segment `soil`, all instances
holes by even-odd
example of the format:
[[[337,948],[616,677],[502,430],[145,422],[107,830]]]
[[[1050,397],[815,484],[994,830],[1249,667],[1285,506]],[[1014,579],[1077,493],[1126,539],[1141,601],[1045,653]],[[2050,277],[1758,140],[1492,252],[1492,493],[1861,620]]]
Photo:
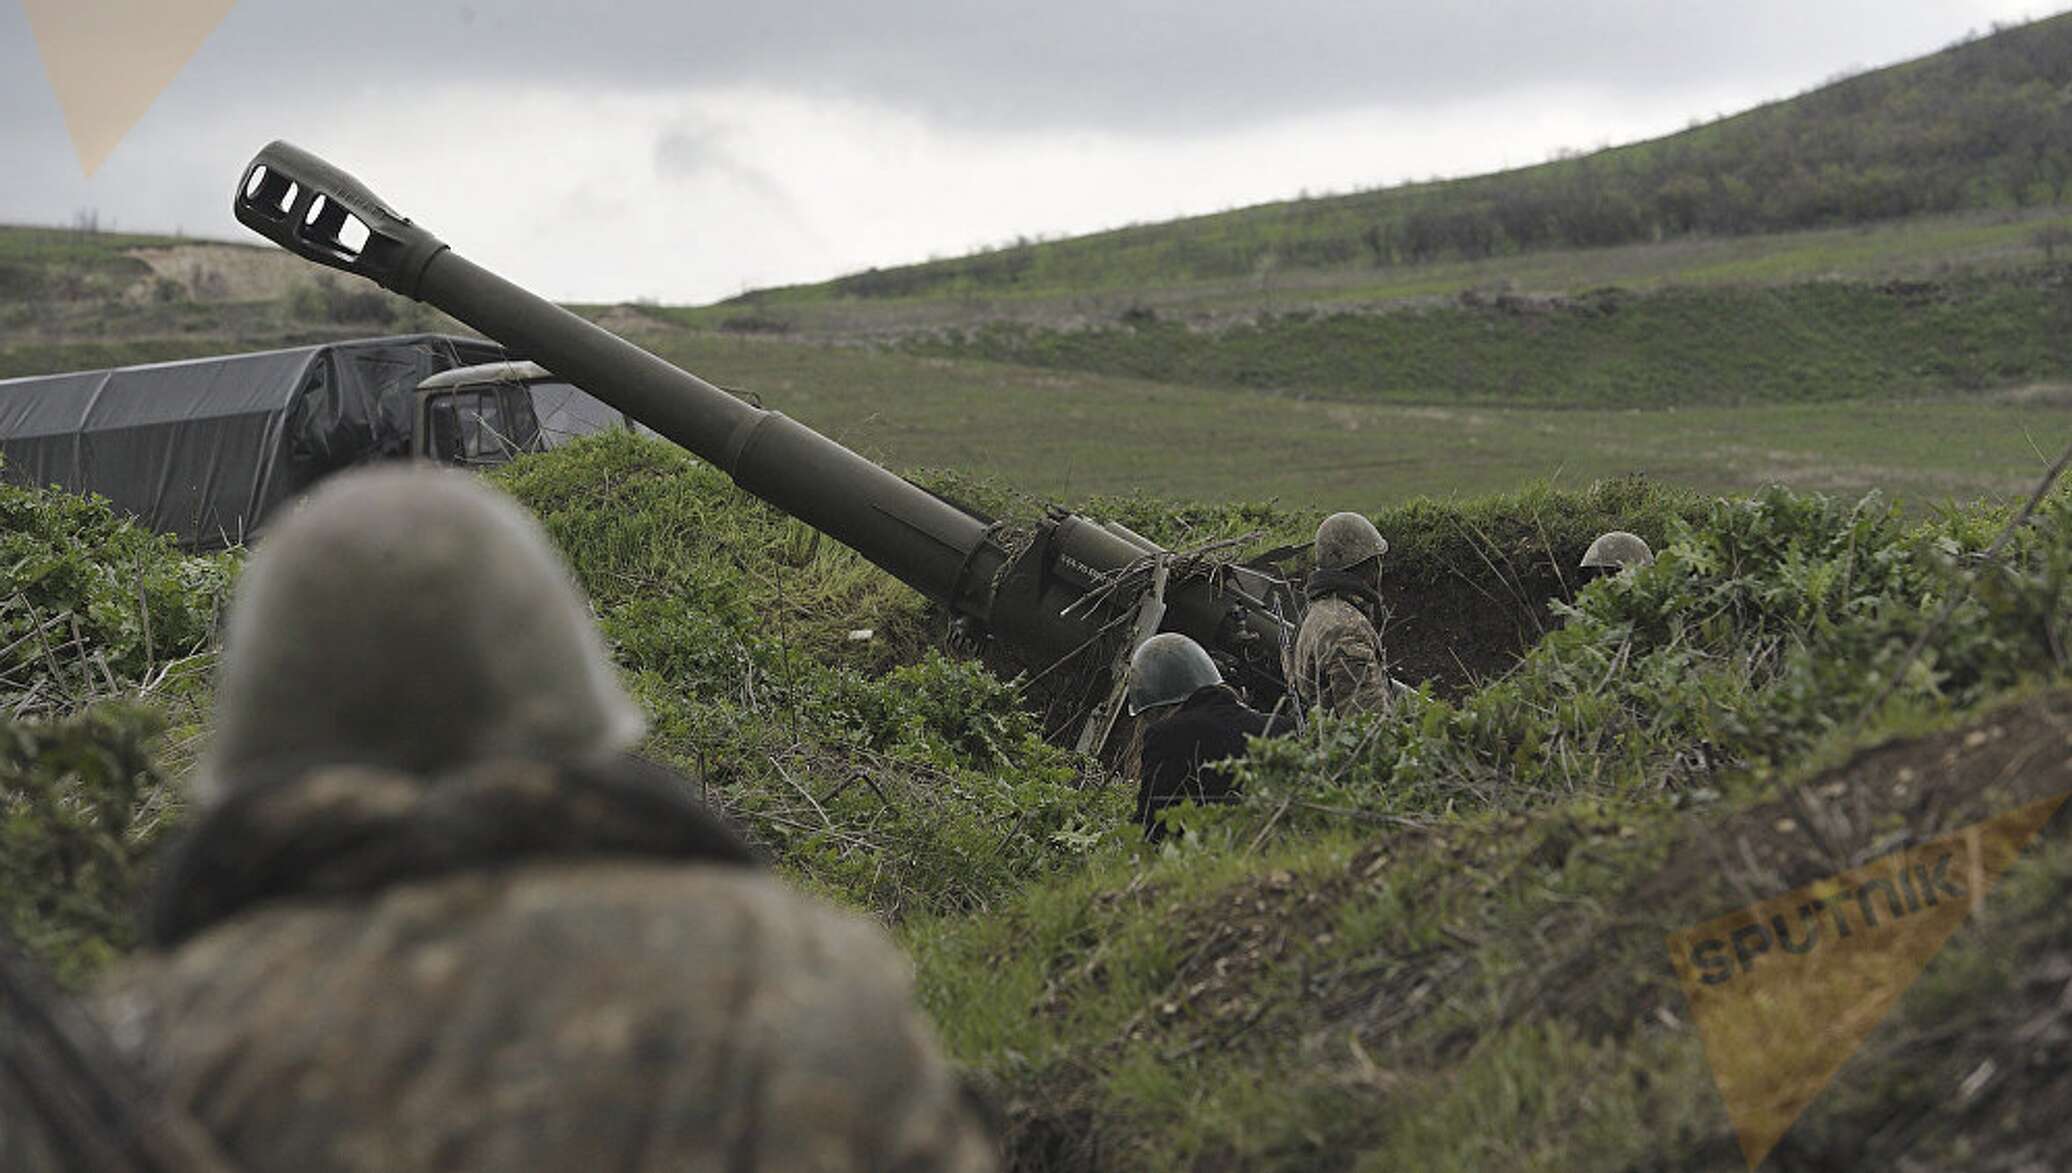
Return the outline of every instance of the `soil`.
[[[1538,611],[1516,598],[1490,596],[1457,584],[1418,582],[1383,587],[1392,615],[1382,636],[1393,676],[1414,686],[1429,680],[1440,696],[1451,698],[1469,693],[1510,670],[1538,639],[1552,619],[1540,599]]]
[[[152,276],[138,283],[137,297],[148,299],[151,284],[160,278],[178,282],[191,300],[213,302],[270,301],[287,296],[297,286],[309,283],[314,272],[309,263],[281,250],[229,244],[199,243],[184,246],[128,249],[129,255],[149,266]]]
[[[1759,898],[1796,889],[1913,843],[1930,840],[2038,800],[2072,794],[2072,691],[2059,689],[1994,710],[1943,734],[1895,740],[1861,751],[1780,798],[1721,819],[1689,816],[1660,867],[1607,906],[1635,911],[1625,919],[1552,928],[1554,960],[1504,998],[1507,1025],[1531,1017],[1562,1018],[1600,1042],[1639,1031],[1686,1030],[1684,996],[1659,959],[1662,928],[1699,923]],[[1874,1035],[1849,1105],[1814,1108],[1769,1158],[1767,1169],[1942,1168],[1923,1154],[1969,1154],[1967,1168],[2054,1169],[2044,1156],[2072,1152],[2072,937],[2060,925],[1987,921],[1959,931],[2012,962],[2011,996],[1963,1008],[1967,1021],[1918,1022],[1902,1008]],[[1723,1131],[1664,1153],[1667,1168],[1729,1168],[1740,1154],[1734,1137]],[[2027,854],[2072,835],[2072,804],[2067,804]],[[1986,1072],[1986,1085],[1959,1095],[1960,1085]]]
[[[1529,543],[1499,557],[1502,566],[1436,567],[1396,565],[1385,571],[1381,591],[1392,614],[1382,634],[1392,674],[1411,685],[1430,681],[1439,695],[1451,698],[1466,694],[1509,671],[1558,620],[1549,610],[1550,600],[1569,600],[1581,583],[1552,564],[1542,549]]]
[[[2072,688],[1998,707],[1949,732],[1891,741],[1862,751],[1782,797],[1732,814],[1692,812],[1669,829],[1665,859],[1597,913],[1558,914],[1528,927],[1545,962],[1508,986],[1498,1015],[1438,1038],[1423,1053],[1407,1054],[1395,1040],[1473,979],[1478,941],[1456,932],[1417,954],[1365,956],[1311,971],[1312,945],[1324,945],[1346,903],[1385,885],[1395,864],[1436,851],[1449,863],[1443,872],[1488,893],[1626,834],[1618,825],[1549,827],[1520,815],[1476,838],[1412,829],[1383,835],[1339,872],[1257,875],[1198,905],[1175,911],[1175,931],[1185,950],[1171,987],[1100,1051],[1151,1040],[1172,1058],[1265,1049],[1293,1058],[1319,1082],[1366,1080],[1381,1091],[1400,1076],[1445,1069],[1495,1032],[1526,1021],[1558,1018],[1599,1043],[1643,1031],[1690,1030],[1682,993],[1661,954],[1662,934],[2044,798],[2072,793]],[[2072,937],[2057,924],[1975,923],[1961,931],[2013,960],[2008,996],[1971,1008],[1964,1022],[1919,1022],[1902,1007],[1872,1041],[1873,1062],[1846,1104],[1816,1110],[1776,1150],[1766,1168],[1943,1168],[1949,1159],[1977,1168],[2043,1170],[2072,1149]],[[1086,1094],[1093,1072],[1060,1070],[1055,1088],[1026,1088],[1008,1110],[1009,1152],[1017,1168],[1100,1167],[1107,1121]],[[1663,1139],[1661,1168],[1738,1168],[1739,1144],[1725,1132]],[[1262,995],[1289,966],[1300,966],[1300,1003]],[[2028,852],[2072,835],[2071,802]],[[1506,856],[1487,849],[1508,835],[1532,847]],[[1452,613],[1465,623],[1478,614],[1468,603]],[[1101,1067],[1101,1055],[1082,1055],[1084,1066]]]

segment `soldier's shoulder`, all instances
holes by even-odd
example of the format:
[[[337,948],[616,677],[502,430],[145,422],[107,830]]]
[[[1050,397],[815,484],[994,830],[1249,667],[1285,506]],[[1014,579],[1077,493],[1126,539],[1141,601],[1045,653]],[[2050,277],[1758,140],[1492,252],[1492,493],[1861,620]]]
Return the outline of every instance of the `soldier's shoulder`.
[[[452,1021],[495,1017],[512,1039],[551,1040],[561,1024],[610,1008],[653,1048],[681,1055],[705,1054],[715,1038],[753,1016],[765,1040],[808,1068],[843,1071],[889,1062],[924,1067],[911,1011],[912,975],[904,957],[877,924],[793,891],[775,876],[737,867],[602,859],[463,873],[393,887],[362,901],[277,902],[211,927],[170,950],[137,955],[102,982],[94,1009],[113,1034],[195,1059],[220,1051],[245,1052],[257,1071],[291,1059],[297,1048],[379,1034],[432,1038],[452,1030]],[[737,1008],[745,991],[754,991],[756,1013]]]
[[[1354,605],[1345,599],[1334,597],[1324,597],[1311,603],[1305,619],[1305,626],[1312,626],[1321,633],[1332,633],[1349,630],[1371,629],[1372,625],[1365,615]]]
[[[529,989],[545,1005],[559,1001],[550,991],[599,984],[634,988],[645,979],[749,968],[782,971],[795,964],[842,970],[857,988],[881,989],[887,997],[904,997],[909,978],[899,953],[874,922],[794,891],[768,872],[718,864],[608,857],[543,861],[510,868],[477,870],[393,885],[359,899],[271,902],[200,932],[172,950],[140,953],[109,975],[103,994],[134,1003],[145,996],[173,1007],[238,998],[237,992],[335,980],[379,989],[378,971],[401,968],[432,974],[453,966],[515,989]]]
[[[866,1152],[893,1143],[959,1147],[983,1161],[990,1142],[961,1106],[926,1024],[912,1009],[910,968],[884,931],[868,919],[814,900],[768,874],[738,867],[599,858],[466,873],[399,885],[364,900],[276,903],[209,928],[167,953],[141,955],[102,984],[95,1010],[178,1098],[201,1099],[223,1071],[251,1087],[277,1082],[321,1059],[337,1081],[335,1121],[314,1123],[293,1102],[269,1102],[267,1123],[378,1144],[418,1144],[433,1125],[383,1116],[388,1089],[424,1075],[421,1055],[439,1056],[440,1086],[461,1087],[491,1044],[514,1070],[559,1070],[565,1080],[557,1101],[524,1108],[584,1122],[602,1147],[633,1152],[643,1140],[627,1128],[659,1109],[654,1070],[715,1073],[708,1116],[732,1118],[745,1111],[805,1121],[798,1144],[850,1137]],[[772,1153],[793,1153],[795,1140],[771,1134],[757,1143]],[[796,1076],[765,1085],[751,1073],[780,1069]],[[482,1094],[518,1096],[521,1089],[492,1082]],[[485,1124],[484,1154],[502,1132]]]

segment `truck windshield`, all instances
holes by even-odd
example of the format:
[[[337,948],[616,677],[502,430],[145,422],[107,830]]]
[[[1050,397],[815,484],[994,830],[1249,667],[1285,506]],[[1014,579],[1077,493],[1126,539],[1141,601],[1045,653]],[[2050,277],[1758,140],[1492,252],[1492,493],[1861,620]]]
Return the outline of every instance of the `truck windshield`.
[[[537,450],[539,442],[539,425],[523,387],[494,387],[456,392],[440,396],[429,405],[430,439],[429,451],[434,459],[455,464],[501,464],[520,452]]]

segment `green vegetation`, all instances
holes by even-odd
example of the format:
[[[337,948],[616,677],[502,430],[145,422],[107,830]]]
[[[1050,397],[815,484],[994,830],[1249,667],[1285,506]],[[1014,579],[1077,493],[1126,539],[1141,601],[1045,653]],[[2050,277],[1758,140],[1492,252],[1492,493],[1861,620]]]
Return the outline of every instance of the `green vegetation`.
[[[1680,522],[1655,567],[1590,588],[1509,676],[1455,702],[1421,696],[1388,721],[1323,722],[1307,738],[1257,744],[1243,805],[1191,814],[1192,843],[1152,859],[1106,854],[1067,889],[1033,892],[982,922],[942,917],[908,926],[930,1004],[954,1047],[1022,1108],[1015,1148],[1025,1167],[1596,1167],[1661,1164],[1734,1150],[1660,948],[1664,934],[1749,900],[1836,869],[1777,786],[1865,740],[1865,731],[1914,731],[2029,681],[2060,678],[2072,560],[2072,497],[2058,495],[1998,560],[1980,560],[2005,513],[1959,513],[1911,528],[1875,500],[1852,507],[1780,491]],[[1929,801],[1955,805],[1935,817],[1893,794],[1888,771],[1833,782],[1920,835],[2064,789],[2062,770],[2021,765],[2058,752],[2062,715]],[[1865,1140],[1867,1104],[1932,1106],[1934,1091],[1898,1062],[1863,1074],[1808,1143],[1843,1153]],[[2062,841],[2018,885],[2030,902],[2007,930],[2032,943],[2047,938],[2066,889]],[[1976,1020],[1993,1012],[1970,998],[2044,957],[1989,951],[1995,966],[1956,968],[1940,996]],[[1954,589],[1965,597],[1918,662],[1904,654]],[[1747,877],[1701,845],[1725,835],[1755,841]],[[1925,771],[1995,739],[1966,734],[1946,756],[1926,748],[1905,758]],[[1909,1017],[1906,1038],[1940,1028],[1932,1010]],[[1896,821],[1873,821],[1845,834],[1864,844]]]
[[[1072,503],[1102,493],[1381,509],[1420,494],[1487,494],[1545,479],[1566,486],[1637,472],[1708,491],[1749,492],[1775,481],[1854,496],[1875,486],[1919,504],[2017,491],[2067,434],[2057,406],[2072,367],[2063,267],[2040,236],[2072,221],[2043,203],[2056,161],[2054,99],[2035,87],[2060,73],[2067,17],[2024,27],[1681,135],[1503,176],[1290,204],[1036,247],[1029,273],[1009,286],[967,281],[942,266],[913,295],[856,297],[839,285],[760,292],[730,304],[678,309],[592,306],[587,311],[684,366],[765,401],[898,468],[960,468]],[[193,244],[191,263],[138,256],[178,242],[39,228],[0,231],[0,258],[80,297],[0,297],[0,378],[451,325],[422,308],[310,270],[283,254],[220,244]],[[1778,150],[1822,183],[1918,147],[1916,162],[1937,174],[1970,174],[1958,210],[1861,220],[1845,212],[1579,246],[1526,233],[1488,255],[1301,261],[1417,207],[1474,207],[1508,183],[1566,185],[1588,170],[1606,182],[1642,184],[1663,159],[1768,191],[1782,182]],[[1225,228],[1271,266],[1211,272],[1163,262],[1165,241]],[[1995,160],[2026,158],[2043,169],[2024,186]]]
[[[649,746],[744,827],[793,881],[892,922],[918,963],[923,1000],[950,1045],[1008,1112],[1012,1152],[1022,1168],[1645,1166],[1731,1160],[1733,1140],[1661,950],[1662,934],[1830,870],[1780,784],[1855,795],[1862,836],[1982,818],[2059,777],[2020,763],[2058,760],[2072,700],[2023,690],[2060,679],[2072,608],[2072,494],[2060,492],[1992,559],[1982,556],[2009,514],[1990,505],[1909,521],[1876,497],[1854,505],[1778,489],[1747,501],[1713,501],[1632,481],[1462,503],[1416,500],[1377,518],[1392,539],[1392,647],[1487,652],[1473,678],[1425,688],[1390,721],[1321,721],[1302,739],[1260,744],[1245,763],[1243,803],[1179,816],[1189,836],[1152,853],[1126,824],[1129,783],[1042,740],[1018,684],[944,649],[939,615],[853,555],[740,495],[714,470],[654,441],[612,434],[516,463],[495,478],[539,514],[596,601],[614,654],[655,723]],[[81,501],[17,492],[18,530],[45,535],[10,556],[51,563],[42,607],[70,606],[115,677],[88,699],[142,702],[7,724],[0,739],[9,928],[74,984],[121,952],[149,847],[175,816],[183,745],[160,767],[142,752],[155,727],[193,723],[141,654],[120,602],[140,558],[154,630],[204,633],[236,560],[183,560]],[[2007,880],[1990,925],[1973,930],[1872,1045],[1887,1060],[1821,1101],[1794,1141],[1811,1153],[1851,1153],[1892,1110],[1916,1111],[1951,1145],[1976,1133],[1936,1113],[1938,1090],[1967,1075],[2063,985],[2037,983],[2072,859],[2056,840]],[[1316,512],[1105,497],[1091,507],[1169,542],[1257,532],[1262,543],[1305,533]],[[1644,572],[1575,591],[1564,572],[1589,534],[1616,517],[1656,541],[1662,557]],[[1844,756],[1852,747],[1926,730],[1931,741],[1879,751],[1964,776],[1900,799],[1889,767]],[[999,482],[938,474],[930,486],[1009,516],[1027,503]],[[1970,1029],[1923,1081],[1895,1055],[1950,1020]],[[63,655],[15,663],[17,684],[67,676]],[[1721,838],[1748,843],[1750,874],[1710,862]],[[1955,592],[1960,600],[1918,661],[1905,652]],[[69,562],[52,553],[70,530],[90,538]],[[2029,1110],[2020,1090],[2000,1092],[2003,1114]]]
[[[2072,376],[2072,301],[2060,271],[1958,282],[1863,285],[1835,282],[1752,289],[1678,289],[1637,296],[1609,288],[1570,299],[1465,293],[1453,304],[1371,312],[1294,312],[1206,329],[1144,311],[1124,323],[1068,331],[1002,323],[907,341],[910,352],[1121,375],[1190,385],[1298,392],[1327,397],[1451,404],[1667,406],[1905,398]]]
[[[73,229],[0,227],[0,378],[166,361],[374,334],[408,332],[430,328],[441,320],[426,307],[355,281],[336,279],[276,250],[239,244],[101,232],[89,225]]]
[[[1749,492],[1773,482],[1855,496],[1879,486],[1915,505],[2020,492],[2072,436],[2072,421],[2050,388],[1923,403],[1817,402],[1650,410],[1423,406],[1331,401],[875,350],[679,331],[639,336],[657,354],[745,393],[894,468],[954,468],[991,476],[1026,492],[1076,504],[1094,496],[1135,494],[1213,501],[1275,499],[1293,508],[1382,510],[1418,496],[1468,496],[1509,492],[1538,479],[1572,487],[1632,473],[1712,492]]]
[[[24,944],[67,982],[77,984],[134,943],[134,905],[151,847],[180,810],[180,790],[165,783],[193,762],[207,702],[205,673],[214,656],[218,612],[235,578],[234,557],[183,557],[170,540],[115,518],[102,501],[0,485],[0,565],[7,567],[5,596],[0,602],[0,928]]]
[[[2061,246],[2045,244],[2072,226],[2061,207],[1977,210],[1840,227],[1733,236],[1695,236],[1586,249],[1554,248],[1488,258],[1444,259],[1387,268],[1285,269],[1239,278],[1196,280],[1150,278],[1146,285],[926,294],[897,299],[807,298],[803,292],[763,290],[711,306],[582,307],[593,315],[611,312],[628,321],[731,333],[825,340],[887,339],[1008,321],[1032,327],[1071,328],[1143,318],[1144,312],[1210,323],[1304,310],[1322,313],[1391,303],[1542,294],[1581,294],[1610,287],[1639,292],[1676,287],[1742,286],[1830,281],[1945,281],[2025,269],[2064,259]]]
[[[66,718],[26,722],[0,717],[0,928],[49,967],[63,984],[79,987],[137,943],[137,903],[145,887],[151,853],[178,815],[179,797],[150,751],[162,734],[163,720],[154,709],[103,704]]]
[[[1250,766],[1252,789],[1263,803],[1282,791],[1341,810],[1412,816],[1466,803],[1509,807],[1582,791],[1623,795],[1674,790],[1687,776],[1799,760],[1832,730],[1850,727],[1876,706],[1966,709],[2030,676],[2054,674],[2071,618],[2072,496],[2058,496],[2007,557],[1987,567],[1983,588],[1954,612],[1919,659],[1905,657],[1992,534],[1993,512],[1958,513],[1909,529],[1892,507],[1872,497],[1850,509],[1824,498],[1773,489],[1750,501],[1719,501],[1698,521],[1670,518],[1670,539],[1653,566],[1582,592],[1512,673],[1458,702],[1415,697],[1386,727],[1324,726],[1308,743],[1282,742]]]
[[[117,294],[150,273],[149,266],[129,255],[129,249],[174,246],[185,243],[177,238],[108,233],[82,229],[12,227],[0,234],[0,301],[24,301],[34,298],[70,301]]]
[[[2072,180],[2072,110],[2061,91],[2072,78],[2072,18],[2060,16],[2015,27],[1917,60],[1839,81],[1811,92],[1659,139],[1493,175],[1282,203],[1051,242],[1019,244],[959,259],[856,273],[831,283],[764,292],[758,305],[843,297],[868,299],[1160,286],[1180,282],[1266,276],[1280,271],[1387,267],[1704,235],[1725,236],[1869,222],[1969,208],[2018,207],[2063,199]]]
[[[973,663],[950,660],[931,648],[930,623],[920,600],[853,553],[739,494],[722,474],[667,445],[620,433],[514,465],[499,479],[542,518],[603,613],[603,628],[653,724],[647,751],[686,770],[703,792],[807,886],[894,919],[915,911],[970,912],[1055,872],[1113,829],[1123,805],[1119,794],[1090,785],[1082,763],[1043,741],[1012,688]]]
[[[114,515],[103,500],[0,485],[0,565],[6,565],[5,596],[0,598],[0,703],[14,716],[68,713],[97,700],[143,688],[174,688],[189,678],[214,650],[218,610],[228,596],[237,565],[235,558],[183,556],[169,536],[154,534]]]

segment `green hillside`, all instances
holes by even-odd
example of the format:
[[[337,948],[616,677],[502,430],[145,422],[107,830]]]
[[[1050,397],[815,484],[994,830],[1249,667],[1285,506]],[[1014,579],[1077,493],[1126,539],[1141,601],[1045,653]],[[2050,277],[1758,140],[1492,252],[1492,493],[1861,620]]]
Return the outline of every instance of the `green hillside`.
[[[2072,214],[2055,204],[2070,16],[2036,22],[1661,140],[1478,179],[1287,203],[894,271],[896,290],[851,278],[696,307],[586,306],[581,311],[694,371],[751,394],[900,468],[956,468],[1064,500],[1130,490],[1378,509],[1416,493],[1487,493],[1547,478],[1567,485],[1636,471],[1709,490],[1750,491],[1774,480],[1853,494],[1880,485],[1919,501],[2013,491],[2072,430],[2062,404],[2072,383]],[[0,377],[210,354],[454,324],[441,314],[260,247],[54,229],[0,229]],[[1837,183],[1903,160],[1924,202],[1882,208],[1667,221],[1660,202],[1639,235],[1504,229],[1490,247],[1395,248],[1335,258],[1376,224],[1487,212],[1533,193],[1570,191],[1588,174],[1643,190],[1673,165],[1731,192],[1740,183],[1774,196],[1794,174]],[[1212,240],[1243,262],[1198,264]],[[1011,257],[1012,281],[987,276]]]
[[[2071,217],[2061,203],[2072,166],[2066,99],[2072,79],[2072,14],[2024,25],[1665,138],[1496,175],[1278,204],[752,293],[707,307],[642,307],[630,323],[642,339],[818,424],[872,437],[895,464],[961,461],[1053,493],[1120,485],[1379,502],[1412,488],[1486,491],[1573,469],[1594,476],[1640,468],[1709,487],[1747,489],[1768,478],[1972,492],[2003,452],[2032,452],[2066,430],[2049,404],[2072,375]],[[886,386],[886,351],[958,361],[969,391],[934,392],[949,370],[918,371],[868,411],[858,388]],[[1473,424],[1426,415],[1346,416],[1343,435],[1325,435],[1328,407],[1505,408]],[[1721,417],[1535,418],[1518,409],[1717,409]],[[1072,423],[1005,448],[984,438],[1056,405]],[[2002,411],[2012,400],[2041,414],[2015,421]],[[1173,467],[1148,449],[1163,428]],[[1631,464],[1610,465],[1594,450],[1630,452]],[[1933,406],[1913,415],[1885,411],[1899,402]],[[1832,418],[1810,421],[1813,404],[1836,404]]]
[[[2072,13],[2012,27],[1910,62],[1848,78],[1804,94],[1654,140],[1493,175],[1294,201],[1050,242],[1020,244],[954,260],[869,270],[826,283],[750,294],[777,303],[832,298],[897,299],[958,294],[990,296],[1066,290],[1138,289],[1311,270],[1386,270],[1438,261],[1512,256],[1553,248],[1588,248],[1700,236],[1730,236],[1860,224],[1979,208],[2021,208],[2064,200],[2072,179]]]
[[[1449,302],[1368,312],[1296,310],[1207,329],[1145,310],[1120,323],[1052,330],[1010,322],[920,336],[905,343],[914,352],[1148,378],[1194,385],[1299,392],[1322,397],[1407,402],[1664,406],[1912,398],[2072,378],[2072,269],[2049,268],[1987,278],[1870,284],[1835,282],[1765,287],[1673,288],[1640,295],[1608,287],[1570,298],[1465,293]]]
[[[1274,499],[1295,508],[1384,510],[1413,497],[1495,494],[1547,479],[1567,488],[1631,473],[1711,492],[1750,492],[1774,482],[1855,497],[1877,486],[1916,504],[2020,493],[2072,436],[2065,386],[2045,384],[1905,403],[1822,398],[1814,385],[1807,401],[1708,404],[1655,410],[1573,404],[1551,383],[1535,407],[1324,398],[1296,387],[1273,393],[916,353],[906,349],[824,345],[778,338],[660,329],[633,335],[656,354],[787,414],[895,469],[955,469],[988,477],[1028,495],[1076,504],[1093,497],[1142,493],[1203,500]],[[1860,354],[1826,359],[1843,367],[1876,359]]]
[[[318,270],[272,246],[100,231],[89,225],[71,228],[0,226],[0,378],[180,359],[454,325],[430,309],[358,281]]]

